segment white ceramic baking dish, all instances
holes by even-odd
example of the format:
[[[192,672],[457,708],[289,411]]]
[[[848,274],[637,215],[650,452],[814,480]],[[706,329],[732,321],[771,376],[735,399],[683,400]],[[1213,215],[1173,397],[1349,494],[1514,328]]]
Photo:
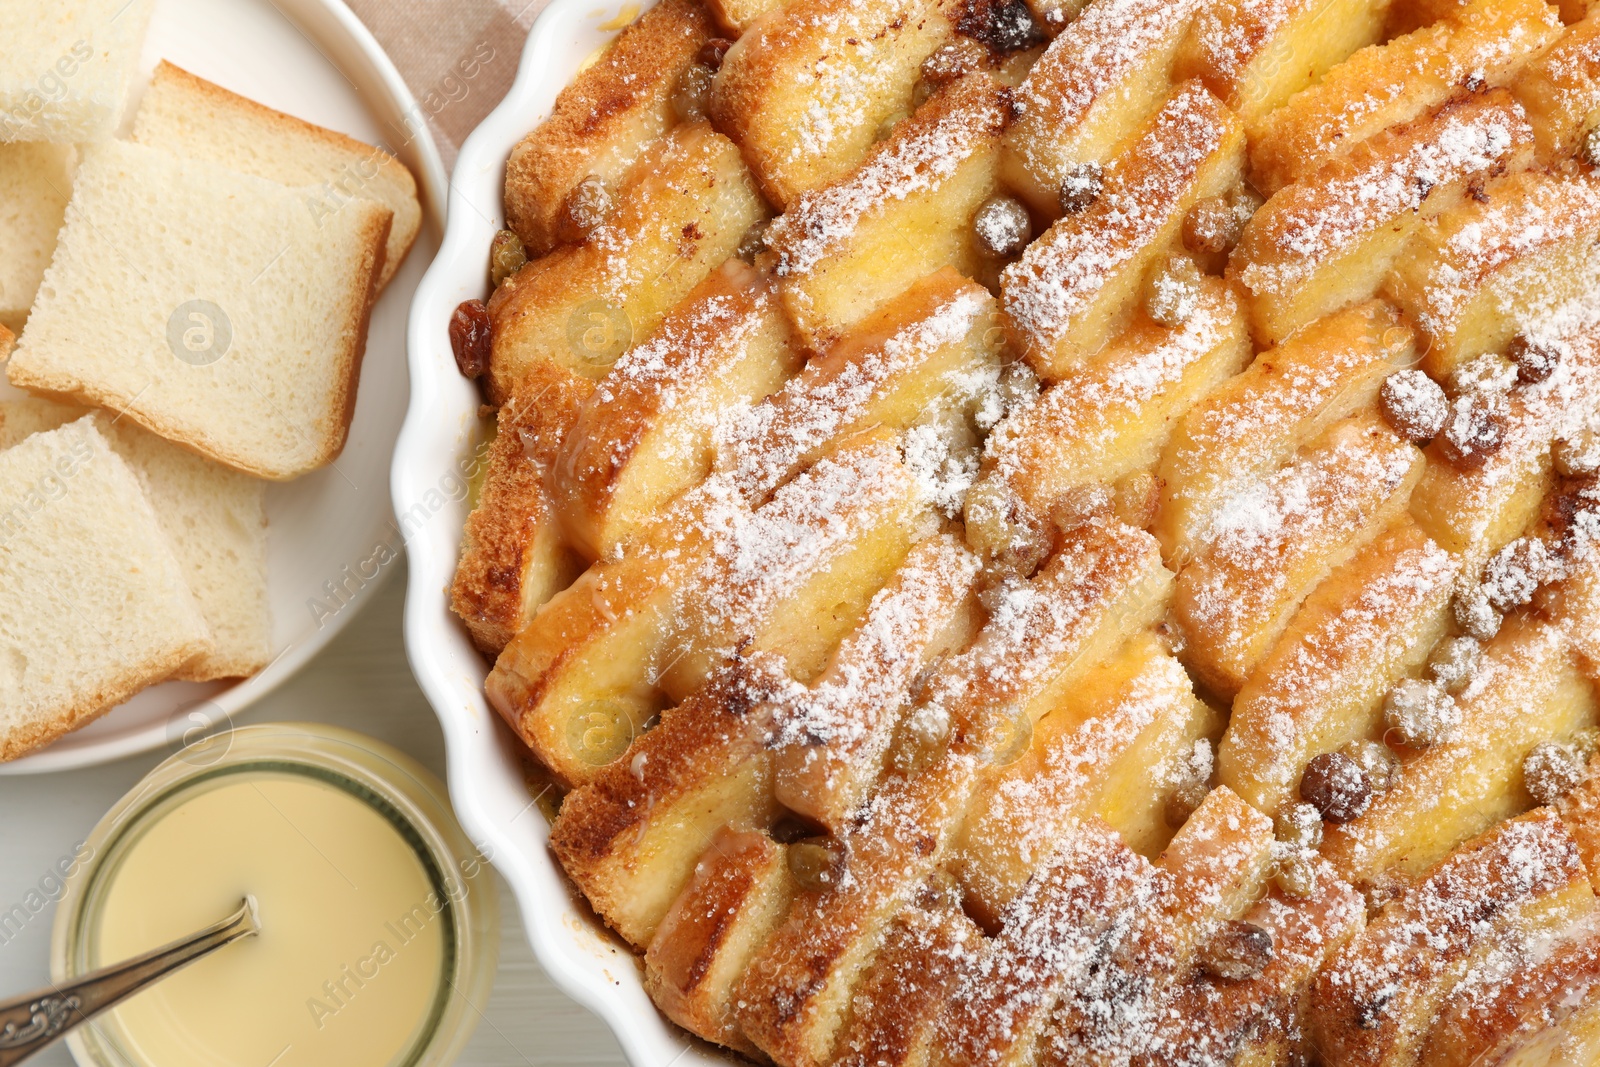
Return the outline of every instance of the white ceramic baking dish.
[[[484,438],[477,389],[456,371],[448,339],[448,318],[460,301],[487,296],[487,256],[493,234],[503,226],[502,192],[505,162],[515,143],[548,114],[556,96],[585,60],[646,5],[592,0],[553,0],[532,29],[515,83],[507,96],[464,143],[454,171],[442,248],[416,291],[408,331],[412,399],[394,459],[392,486],[396,514],[407,536],[410,577],[404,624],[408,654],[419,683],[439,715],[447,743],[449,788],[462,825],[506,879],[519,903],[535,954],[560,988],[609,1023],[634,1067],[728,1062],[708,1046],[692,1041],[658,1014],[645,993],[632,952],[602,928],[566,881],[546,846],[548,827],[524,782],[524,749],[488,705],[482,689],[488,666],[448,607],[448,589],[456,564],[467,507],[461,487]]]

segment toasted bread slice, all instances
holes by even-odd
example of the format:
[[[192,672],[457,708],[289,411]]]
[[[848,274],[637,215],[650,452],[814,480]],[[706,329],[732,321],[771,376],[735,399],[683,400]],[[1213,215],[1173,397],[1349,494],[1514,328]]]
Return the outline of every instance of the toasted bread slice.
[[[891,440],[830,463],[820,463],[782,490],[747,523],[714,539],[705,565],[684,585],[670,642],[674,651],[658,670],[658,685],[678,699],[701,687],[717,668],[738,653],[772,651],[782,656],[793,678],[808,683],[820,674],[837,643],[863,620],[871,600],[905,560],[917,536],[928,528],[928,502],[912,471],[899,461],[898,446]]]
[[[1413,497],[1411,511],[1419,526],[1443,547],[1464,557],[1467,571],[1473,572],[1493,553],[1529,528],[1536,520],[1554,481],[1549,447],[1555,438],[1580,428],[1600,402],[1600,339],[1585,327],[1545,333],[1545,339],[1560,345],[1566,356],[1557,372],[1544,382],[1515,389],[1506,404],[1501,445],[1478,465],[1452,463],[1438,442],[1430,446],[1428,468]]]
[[[1185,662],[1204,682],[1223,694],[1235,695],[1264,660],[1303,601],[1330,572],[1340,566],[1402,514],[1424,466],[1421,453],[1371,414],[1336,424],[1300,458],[1230,502],[1217,521],[1217,535],[1211,546],[1180,573],[1173,613],[1187,635]]]
[[[489,304],[494,329],[489,379],[493,400],[504,401],[539,361],[551,361],[587,378],[601,379],[625,350],[653,333],[667,313],[735,252],[748,229],[766,217],[766,210],[734,145],[702,122],[679,127],[644,150],[618,190],[612,215],[584,243],[562,248],[525,266],[499,286]]]
[[[782,386],[802,361],[792,347],[787,323],[765,276],[734,258],[710,274],[679,306],[670,311],[650,338],[624,355],[583,403],[551,472],[551,486],[566,530],[576,545],[593,559],[612,555],[633,535],[658,518],[665,505],[710,472],[715,438],[734,410],[759,401]]]
[[[16,333],[21,331],[53,253],[70,194],[76,151],[71,145],[13,143],[0,148],[0,205],[0,233],[4,233],[4,250],[0,257],[0,322]]]
[[[1139,793],[1150,797],[1153,773],[1142,744],[1188,719],[1194,698],[1190,682],[1180,666],[1151,634],[1139,634],[1115,657],[1084,672],[1062,705],[1045,716],[1034,730],[1029,747],[1015,761],[984,770],[950,870],[963,885],[968,911],[989,928],[999,928],[1002,914],[1070,826],[1098,813],[1103,793],[1113,782],[1119,768],[1138,765]]]
[[[177,558],[136,475],[110,447],[89,416],[57,429],[41,432],[0,453],[0,680],[0,760],[11,760],[89,722],[150,684],[164,680],[186,663],[212,650],[212,639]]]
[[[1330,158],[1349,154],[1362,142],[1388,128],[1410,122],[1443,103],[1469,81],[1478,88],[1503,86],[1563,33],[1558,14],[1545,0],[1473,0],[1440,22],[1388,42],[1363,49],[1330,70],[1321,80],[1263,119],[1251,150],[1251,176],[1257,188],[1269,195],[1317,170]]]
[[[1448,1006],[1434,1025],[1419,1060],[1420,1067],[1446,1067],[1466,1063],[1593,1063],[1600,1054],[1600,1002],[1600,930],[1591,919],[1575,923],[1549,940],[1531,946],[1530,958],[1510,965],[1508,974],[1489,977],[1487,989],[1477,989]]]
[[[109,141],[84,147],[56,256],[7,371],[13,385],[111,408],[158,434],[238,471],[286,481],[332,463],[344,446],[351,421],[375,282],[382,266],[391,212],[374,201],[359,200],[320,221],[309,209],[315,194],[129,142]],[[145,197],[144,189],[182,190],[182,196]]]
[[[836,834],[879,781],[894,729],[920,675],[942,657],[964,647],[977,627],[975,589],[980,561],[952,538],[943,534],[914,545],[903,566],[873,599],[862,624],[840,644],[817,681],[781,706],[774,755],[776,797],[790,810]]]
[[[748,963],[786,913],[794,891],[785,848],[762,833],[724,828],[713,835],[709,846],[697,864],[692,878],[660,923],[645,955],[645,982],[647,991],[670,1019],[699,1036],[753,1056],[760,1052],[744,1038],[733,1015],[733,990]]]
[[[960,411],[971,407],[991,391],[999,376],[1002,339],[993,327],[996,305],[990,294],[947,267],[917,282],[817,357],[766,402],[727,422],[716,465],[750,501],[760,501],[786,480],[854,434],[872,428],[902,431],[923,420],[930,410]]]
[[[505,188],[506,221],[532,256],[543,256],[563,241],[561,218],[568,196],[585,178],[594,177],[613,194],[622,187],[627,171],[651,143],[677,123],[672,101],[684,74],[714,30],[704,6],[691,0],[664,0],[624,29],[593,64],[580,71],[558,96],[549,117],[519,142],[507,160]]]
[[[853,1009],[854,996],[885,943],[891,920],[924,892],[926,881],[944,857],[972,786],[974,764],[969,755],[951,755],[938,761],[916,777],[891,779],[836,843],[837,868],[827,884],[798,893],[786,918],[751,964],[736,991],[736,1018],[748,1038],[776,1063],[792,1067],[823,1067],[834,1059]]]
[[[1275,838],[1272,820],[1222,785],[1212,791],[1178,831],[1160,857],[1157,865],[1171,876],[1164,904],[1178,938],[1173,950],[1173,967],[1179,974],[1188,968],[1199,949],[1220,923],[1243,917],[1263,895],[1273,868]]]
[[[154,4],[151,0],[72,0],[42,9],[16,11],[6,49],[5,76],[0,77],[0,141],[45,141],[66,144],[102,141],[114,136],[121,124],[131,85],[138,69],[145,34]]]
[[[982,475],[1038,517],[1048,516],[1052,505],[1072,489],[1099,484],[1112,485],[1128,475],[1153,469],[1177,423],[1193,405],[1245,366],[1251,353],[1247,320],[1239,296],[1220,280],[1206,280],[1195,315],[1180,326],[1167,327],[1141,316],[1104,351],[1069,371],[1032,404],[1018,408],[996,427],[986,443]],[[969,523],[968,536],[975,546],[993,556],[1005,546],[984,544],[985,526]]]
[[[661,684],[682,698],[738,650],[780,649],[798,677],[816,673],[826,653],[859,619],[869,599],[906,555],[916,526],[920,496],[893,443],[871,437],[819,463],[778,493],[761,512],[751,512],[723,481],[713,479],[676,501],[662,521],[618,559],[596,564],[544,606],[501,654],[486,684],[491,701],[559,779],[573,785],[587,781],[621,754],[651,716],[669,702]],[[832,594],[840,612],[811,611],[814,599]]]
[[[1453,100],[1435,113],[1374,136],[1348,157],[1335,157],[1274,195],[1246,226],[1228,269],[1252,294],[1257,341],[1264,345],[1277,344],[1310,321],[1377,294],[1403,251],[1428,214],[1438,214],[1459,202],[1467,189],[1527,163],[1532,153],[1532,131],[1520,109],[1504,89]]]
[[[1089,982],[1102,957],[1135,956],[1148,947],[1138,944],[1158,910],[1164,880],[1150,862],[1126,847],[1117,834],[1096,819],[1071,829],[1003,913],[1000,930],[983,951],[966,960],[939,1027],[939,1036],[930,1063],[947,1067],[1018,1067],[1036,1062],[1036,1049],[1058,1002]]]
[[[767,232],[767,245],[775,254],[784,303],[804,343],[815,351],[825,348],[922,277],[948,266],[973,277],[985,266],[984,253],[970,221],[996,191],[999,140],[1009,115],[1007,90],[985,72],[964,77],[932,99],[871,150],[859,167],[832,183],[798,197]]]
[[[1437,642],[1445,636],[1450,600],[1461,571],[1460,561],[1436,545],[1410,521],[1404,518],[1327,578],[1305,602],[1256,674],[1244,685],[1234,702],[1229,727],[1218,753],[1219,780],[1271,816],[1293,801],[1304,768],[1316,755],[1337,750],[1350,741],[1381,735],[1383,696],[1397,679],[1418,671]]]
[[[1512,90],[1526,111],[1534,130],[1542,163],[1553,164],[1571,157],[1594,124],[1593,115],[1600,106],[1600,18],[1591,17],[1586,13],[1583,20],[1570,27],[1552,47],[1528,64],[1512,85]]]
[[[405,165],[383,149],[282,113],[216,85],[164,60],[157,67],[134,116],[133,140],[179,155],[206,160],[228,168],[290,186],[315,186],[318,198],[308,207],[317,218],[339,212],[347,201],[359,199],[379,202],[392,212],[392,220],[377,286],[383,289],[403,263],[421,227],[422,215],[415,179]]]
[[[1323,1055],[1340,1062],[1380,1065],[1413,1064],[1456,987],[1481,983],[1501,966],[1494,958],[1522,952],[1547,930],[1557,929],[1594,910],[1594,895],[1571,840],[1553,814],[1541,810],[1499,826],[1445,858],[1419,884],[1373,919],[1364,932],[1342,949],[1312,987],[1313,1034]]]
[[[1520,775],[1523,761],[1538,742],[1571,734],[1596,722],[1596,701],[1591,685],[1575,671],[1563,636],[1556,627],[1525,617],[1508,619],[1500,634],[1485,648],[1484,663],[1471,686],[1459,698],[1463,720],[1454,740],[1436,745],[1406,761],[1396,786],[1379,796],[1359,819],[1328,827],[1322,852],[1352,883],[1370,883],[1380,871],[1391,870],[1402,875],[1419,875],[1465,840],[1532,806]]]
[[[1173,577],[1160,563],[1158,547],[1150,535],[1115,521],[1096,520],[1065,534],[1063,546],[1030,581],[1011,581],[1003,587],[987,624],[969,648],[932,682],[918,714],[931,721],[950,724],[954,736],[991,756],[1016,741],[1024,719],[1033,725],[1060,706],[1094,665],[1113,655],[1134,634],[1155,624],[1166,612]]]
[[[1112,164],[1099,197],[1084,211],[1060,219],[1002,274],[1002,296],[1010,342],[1047,379],[1053,380],[1103,347],[1123,328],[1142,293],[1146,273],[1158,255],[1174,242],[1190,207],[1202,197],[1220,194],[1237,185],[1242,169],[1245,134],[1233,116],[1196,81],[1180,86],[1139,134],[1136,142]]]
[[[801,194],[826,185],[853,171],[867,155],[886,119],[913,111],[913,92],[922,64],[954,31],[955,0],[887,0],[867,5],[854,0],[790,0],[750,27],[727,53],[714,83],[710,107],[714,124],[739,144],[766,197],[781,209],[790,208]]]
[[[733,666],[683,704],[663,713],[661,723],[638,738],[623,757],[606,766],[589,784],[568,794],[551,829],[550,847],[599,914],[631,944],[647,947],[676,899],[694,877],[696,864],[725,825],[743,831],[764,831],[777,814],[765,744],[771,729],[771,700],[788,685],[781,661],[760,656]]]
[[[481,487],[465,527],[460,558],[451,590],[451,609],[464,621],[480,651],[495,657],[530,621],[537,609],[576,577],[580,566],[574,553],[566,547],[547,485],[548,474],[593,388],[588,380],[549,364],[540,368],[497,412],[495,436],[486,446]]]
[[[938,1022],[945,1006],[956,989],[962,961],[983,950],[984,939],[981,931],[955,907],[940,907],[930,910],[914,906],[906,908],[889,927],[875,961],[854,995],[854,1009],[835,1062],[840,1067],[926,1067],[938,1035]]]
[[[1243,979],[1224,979],[1197,972],[1182,986],[1153,1027],[1147,1042],[1149,1049],[1134,1061],[1138,1067],[1177,1067],[1224,1062],[1254,1067],[1299,1062],[1319,1051],[1307,1033],[1306,990],[1334,955],[1361,933],[1365,925],[1365,909],[1360,894],[1336,877],[1326,864],[1316,865],[1316,888],[1310,897],[1295,897],[1274,889],[1243,915],[1243,920],[1268,933],[1273,945],[1272,957],[1258,975]]]
[[[1254,134],[1259,122],[1353,53],[1382,39],[1388,0],[1284,0],[1268,4],[1250,0],[1223,0],[1203,8],[1176,66],[1180,77],[1198,77],[1237,114]]]
[[[1535,329],[1562,305],[1581,297],[1589,286],[1598,262],[1592,249],[1600,235],[1600,180],[1528,170],[1486,185],[1483,200],[1471,199],[1418,232],[1385,286],[1385,293],[1406,311],[1428,344],[1423,368],[1441,378],[1476,355],[1503,351],[1517,333]]]
[[[1260,354],[1244,372],[1219,386],[1182,419],[1172,436],[1158,472],[1164,486],[1155,529],[1171,565],[1182,566],[1215,538],[1218,518],[1231,499],[1287,462],[1301,444],[1319,435],[1336,422],[1371,407],[1385,377],[1415,359],[1412,334],[1392,307],[1371,301],[1318,321],[1277,347]]]
[[[1007,184],[1026,198],[1037,212],[1047,217],[1059,216],[1061,183],[1079,166],[1109,164],[1126,141],[1141,129],[1170,96],[1172,63],[1200,4],[1191,0],[1142,0],[1122,2],[1091,2],[1055,39],[1032,68],[1016,95],[1017,119],[1006,138],[1002,172]]]

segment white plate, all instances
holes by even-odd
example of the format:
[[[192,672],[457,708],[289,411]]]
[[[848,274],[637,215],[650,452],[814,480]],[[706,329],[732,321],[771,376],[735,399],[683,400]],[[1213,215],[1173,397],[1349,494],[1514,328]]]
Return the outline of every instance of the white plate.
[[[354,419],[346,448],[333,467],[267,491],[269,600],[273,616],[274,662],[251,679],[236,683],[168,683],[146,691],[90,725],[31,756],[0,767],[0,774],[37,773],[98,764],[165,745],[180,746],[186,736],[215,728],[290,677],[349,621],[387,571],[381,546],[397,545],[386,482],[394,442],[409,399],[403,364],[405,322],[410,296],[436,247],[446,182],[442,163],[420,108],[379,45],[339,0],[157,0],[146,41],[135,100],[157,62],[163,58],[267,105],[395,151],[418,180],[426,220],[415,247],[374,308]]]
[[[488,666],[448,608],[447,597],[467,508],[440,495],[440,488],[470,463],[481,438],[476,389],[457,374],[448,342],[447,319],[460,301],[486,295],[485,267],[490,241],[503,220],[502,190],[505,161],[515,143],[545,116],[582,61],[609,38],[619,14],[636,14],[641,5],[613,0],[554,0],[538,19],[526,46],[517,79],[507,97],[463,144],[452,180],[444,245],[415,293],[408,337],[414,399],[395,456],[393,487],[396,514],[415,513],[419,527],[408,543],[409,583],[404,627],[410,662],[444,729],[451,797],[465,830],[503,874],[519,902],[534,952],[558,986],[610,1024],[634,1067],[728,1063],[708,1046],[691,1042],[657,1012],[643,988],[634,955],[600,927],[585,903],[576,899],[546,847],[548,826],[531,801],[521,770],[524,747],[499,721],[482,692]]]

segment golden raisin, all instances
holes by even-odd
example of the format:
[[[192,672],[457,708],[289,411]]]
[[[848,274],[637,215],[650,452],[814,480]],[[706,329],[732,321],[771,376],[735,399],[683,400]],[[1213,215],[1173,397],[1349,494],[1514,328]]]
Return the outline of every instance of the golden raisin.
[[[558,214],[556,227],[558,239],[567,243],[581,243],[587,240],[605,221],[610,211],[610,195],[599,176],[589,175],[577,184],[567,195]]]
[[[501,230],[496,233],[491,244],[490,257],[490,275],[492,284],[496,289],[508,278],[523,267],[527,261],[526,251],[520,238],[510,230]]]
[[[1273,936],[1266,929],[1248,922],[1232,920],[1223,923],[1202,949],[1200,962],[1205,971],[1215,977],[1231,981],[1246,980],[1258,976],[1272,960],[1275,954]]]

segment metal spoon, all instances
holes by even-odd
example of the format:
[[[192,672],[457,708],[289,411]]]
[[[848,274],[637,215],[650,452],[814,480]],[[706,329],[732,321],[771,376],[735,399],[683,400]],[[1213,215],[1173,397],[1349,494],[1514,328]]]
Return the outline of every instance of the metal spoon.
[[[261,930],[254,896],[247,896],[233,915],[194,934],[128,960],[91,972],[68,984],[48,988],[0,1003],[0,1067],[10,1067],[27,1059],[69,1031],[174,972],[232,942],[257,934]]]

